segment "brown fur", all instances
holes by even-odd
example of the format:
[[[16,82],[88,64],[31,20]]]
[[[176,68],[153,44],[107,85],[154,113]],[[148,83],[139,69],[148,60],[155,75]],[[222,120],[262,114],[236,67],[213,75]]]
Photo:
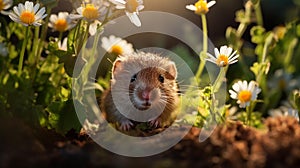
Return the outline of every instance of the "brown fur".
[[[168,58],[164,58],[154,54],[148,53],[139,52],[131,55],[120,56],[114,63],[112,71],[111,87],[104,93],[102,98],[101,105],[101,110],[104,114],[108,122],[117,123],[122,123],[127,121],[128,119],[119,112],[114,103],[112,96],[112,88],[117,89],[116,92],[118,98],[125,100],[129,93],[126,92],[126,89],[131,93],[135,92],[137,97],[142,97],[141,94],[143,91],[148,89],[151,90],[153,102],[158,101],[155,99],[163,99],[166,101],[166,105],[163,111],[159,117],[160,122],[159,126],[165,126],[169,125],[173,122],[176,117],[179,100],[177,84],[176,82],[177,72],[174,62],[170,61]],[[125,109],[130,109],[129,104],[133,105],[137,107],[136,97],[130,96],[129,95],[131,102],[124,102]],[[137,74],[137,79],[133,82],[129,82],[134,74]],[[159,76],[162,76],[164,80],[163,83],[159,80]],[[154,102],[152,106],[155,106]],[[128,104],[128,108],[126,107]]]

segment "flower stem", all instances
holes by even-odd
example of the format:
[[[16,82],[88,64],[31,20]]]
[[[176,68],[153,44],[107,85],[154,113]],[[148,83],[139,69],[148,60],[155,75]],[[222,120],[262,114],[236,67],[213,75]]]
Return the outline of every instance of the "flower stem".
[[[252,113],[254,109],[255,105],[256,107],[256,102],[255,101],[251,101],[249,106],[246,107],[246,112],[247,116],[246,123],[249,127],[250,126],[252,125]]]
[[[63,32],[59,32],[58,42],[59,41],[61,41],[63,36]]]
[[[99,40],[101,33],[101,26],[97,31],[94,37],[94,40],[93,44],[92,49],[91,51],[86,48],[87,47],[82,47],[81,52],[81,56],[85,59],[87,59],[86,63],[83,67],[78,78],[75,80],[79,80],[79,84],[80,82],[81,84],[76,90],[77,99],[80,101],[82,101],[82,96],[84,93],[84,89],[89,81],[89,74],[95,62],[95,57],[97,54],[97,48]],[[85,57],[86,54],[90,55],[88,56],[90,57]],[[76,83],[74,84],[76,85]],[[76,88],[76,86],[74,87]]]
[[[255,14],[257,23],[259,26],[263,26],[263,20],[261,8],[260,1],[256,4],[255,4],[254,8],[255,10]]]
[[[250,108],[251,104],[250,105],[246,107],[246,112],[247,116],[246,121],[246,125],[251,126],[251,112]]]
[[[35,27],[34,29],[34,33],[33,46],[32,51],[29,56],[28,61],[30,65],[34,65],[36,62],[36,60],[35,60],[38,54],[38,46],[40,45],[40,41],[39,36],[40,27]]]
[[[81,49],[85,47],[88,37],[90,24],[88,21],[86,28],[85,32],[84,30],[84,34],[85,35],[81,36],[77,50],[77,53],[79,53]],[[80,32],[79,30],[78,33]]]
[[[224,67],[223,66],[220,70],[218,75],[212,87],[212,93],[218,92],[218,91],[221,86],[223,81],[222,80],[226,75],[226,71],[227,73],[228,66]]]
[[[260,60],[259,60],[261,65],[267,64],[266,63],[267,60],[266,59],[268,51],[268,49],[271,44],[273,40],[273,34],[269,34],[266,39],[264,44],[262,56]],[[264,70],[259,71],[259,72],[256,78],[256,81],[261,84],[262,78],[266,70],[266,68],[262,69]]]
[[[207,26],[206,16],[205,14],[201,14],[202,25],[203,35],[203,46],[202,50],[199,55],[200,61],[200,62],[196,75],[196,79],[198,83],[199,84],[201,80],[200,79],[201,76],[205,65],[206,61],[208,46],[208,42],[207,33],[208,35]]]
[[[284,61],[284,66],[286,70],[289,69],[290,64],[291,65],[290,63],[292,59],[293,54],[296,46],[297,46],[298,42],[298,40],[299,39],[295,38],[293,39],[292,39],[289,45]]]
[[[39,42],[37,52],[35,63],[37,65],[38,65],[40,60],[41,54],[43,50],[44,42],[46,38],[48,25],[50,16],[51,15],[52,7],[49,7],[47,10],[47,17],[45,19],[45,24],[44,22],[41,32],[40,44]]]
[[[20,78],[20,76],[22,72],[24,57],[26,47],[28,39],[30,26],[27,26],[25,32],[25,37],[23,42],[21,51],[19,60],[18,69],[18,75]]]

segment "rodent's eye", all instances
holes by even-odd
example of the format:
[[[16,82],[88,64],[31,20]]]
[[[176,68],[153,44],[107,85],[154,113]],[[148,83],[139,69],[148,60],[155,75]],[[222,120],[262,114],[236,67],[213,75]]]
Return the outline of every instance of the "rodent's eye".
[[[164,83],[164,77],[161,75],[159,75],[158,80],[162,83]]]
[[[137,77],[137,74],[134,74],[131,78],[130,82],[132,82],[136,81]]]

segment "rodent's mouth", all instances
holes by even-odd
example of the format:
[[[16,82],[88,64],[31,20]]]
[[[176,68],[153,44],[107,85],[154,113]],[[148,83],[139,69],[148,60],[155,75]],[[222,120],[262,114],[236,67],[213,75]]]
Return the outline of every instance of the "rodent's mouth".
[[[151,107],[151,103],[148,101],[145,102],[140,105],[135,105],[136,108],[140,110],[146,110],[150,108]]]
[[[151,105],[151,103],[147,101],[146,102],[142,104],[144,106],[149,108]]]

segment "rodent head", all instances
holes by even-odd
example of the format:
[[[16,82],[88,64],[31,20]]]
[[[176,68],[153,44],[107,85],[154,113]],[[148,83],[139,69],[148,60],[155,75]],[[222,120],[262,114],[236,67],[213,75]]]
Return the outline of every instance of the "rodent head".
[[[127,91],[127,93],[123,92],[125,96],[129,95],[131,102],[137,110],[146,110],[152,107],[160,108],[158,109],[165,110],[161,108],[168,108],[169,104],[173,104],[174,96],[177,96],[177,86],[176,82],[177,72],[176,68],[175,63],[167,58],[164,58],[151,53],[146,53],[141,52],[130,55],[120,56],[114,63],[112,73],[112,85],[116,84],[120,87],[120,91]]]

